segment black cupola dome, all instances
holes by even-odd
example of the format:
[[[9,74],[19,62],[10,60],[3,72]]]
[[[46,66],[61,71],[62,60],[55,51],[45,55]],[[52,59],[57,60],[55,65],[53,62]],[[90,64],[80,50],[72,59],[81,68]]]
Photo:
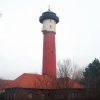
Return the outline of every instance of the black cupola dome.
[[[42,22],[46,19],[52,19],[56,21],[57,24],[59,21],[59,17],[56,16],[56,13],[53,12],[49,10],[47,11],[43,13],[42,12],[42,17],[41,15],[39,19],[40,23],[44,23]]]

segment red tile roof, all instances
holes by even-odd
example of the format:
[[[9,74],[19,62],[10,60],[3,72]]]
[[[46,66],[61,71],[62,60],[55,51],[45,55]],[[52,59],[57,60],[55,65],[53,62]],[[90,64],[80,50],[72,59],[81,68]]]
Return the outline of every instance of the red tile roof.
[[[79,84],[79,83],[73,80],[72,81],[73,83],[71,88],[84,88],[84,86]]]
[[[46,75],[32,74],[25,73],[23,74],[14,80],[13,83],[11,83],[9,88],[41,88],[42,89],[51,88],[51,81],[50,77],[49,77]]]
[[[30,88],[41,89],[45,89],[60,88],[66,88],[67,86],[64,87],[64,84],[67,85],[68,85],[69,88],[83,88],[80,84],[74,81],[69,78],[65,78],[53,79],[50,77],[46,75],[33,74],[25,73],[23,74],[17,78],[12,82],[10,82],[10,86],[9,84],[7,88]],[[67,84],[63,83],[66,82]],[[60,87],[58,85],[59,83]],[[57,82],[56,84],[54,83]]]
[[[6,80],[0,79],[0,89],[2,89],[7,87],[14,81],[10,80]]]

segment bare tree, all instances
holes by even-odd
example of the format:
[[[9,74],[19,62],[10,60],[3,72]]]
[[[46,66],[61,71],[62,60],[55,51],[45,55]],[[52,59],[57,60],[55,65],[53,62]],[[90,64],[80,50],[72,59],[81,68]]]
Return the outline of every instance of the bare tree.
[[[60,78],[65,77],[71,77],[72,73],[72,64],[70,59],[65,60],[61,61],[63,62],[59,61],[58,63],[57,76],[58,78],[62,77]]]
[[[58,63],[57,76],[58,77],[54,85],[55,85],[55,87],[59,89],[63,89],[63,91],[61,91],[60,95],[62,99],[64,99],[68,100],[69,96],[69,89],[72,87],[73,83],[70,78],[72,77],[73,70],[72,67],[73,66],[71,60],[69,59],[65,60],[61,61],[63,62],[59,61]]]
[[[75,80],[75,81],[81,83],[79,84],[84,84],[83,76],[84,78],[83,73],[84,69],[76,67],[75,69],[74,67],[73,76],[72,74],[72,79]]]
[[[58,78],[56,82],[57,82],[56,85],[57,87],[61,89],[65,89],[67,91],[63,91],[61,94],[64,96],[62,97],[66,97],[66,100],[70,98],[69,97],[70,93],[73,88],[78,88],[82,86],[78,83],[80,82],[81,84],[81,80],[83,77],[83,71],[80,67],[80,70],[79,68],[76,64],[72,63],[70,59],[66,59],[66,60],[61,61],[63,62],[58,62],[58,66],[57,75]],[[77,84],[77,86],[74,85]]]
[[[57,75],[59,79],[60,77],[63,78],[67,77],[71,79],[81,83],[83,79],[83,73],[84,69],[81,68],[77,65],[73,63],[72,62],[70,59],[65,59],[67,60],[63,60],[61,63],[59,60],[58,65]]]
[[[38,80],[37,84],[38,82],[37,86],[38,88],[38,85],[42,87],[43,89],[47,89],[51,88],[49,89],[54,89],[56,90],[56,94],[53,94],[53,96],[52,96],[52,92],[48,91],[46,91],[45,95],[49,95],[44,97],[46,98],[44,99],[49,100],[51,100],[51,96],[52,97],[59,96],[61,100],[69,100],[70,90],[74,87],[74,83],[75,83],[73,79],[72,81],[73,75],[77,75],[76,76],[74,79],[78,78],[79,77],[78,74],[75,74],[76,68],[75,64],[72,63],[71,60],[67,59],[68,60],[63,60],[61,63],[59,60],[58,65],[57,74],[57,78],[54,78],[48,75],[43,75],[41,79],[41,77],[37,77],[37,82]],[[60,93],[59,91],[60,89]],[[52,99],[53,100],[53,97]]]

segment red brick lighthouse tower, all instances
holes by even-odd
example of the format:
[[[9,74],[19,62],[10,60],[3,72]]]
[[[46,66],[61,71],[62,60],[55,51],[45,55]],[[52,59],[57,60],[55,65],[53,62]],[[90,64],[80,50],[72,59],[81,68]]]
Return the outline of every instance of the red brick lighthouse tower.
[[[44,36],[43,39],[43,65],[42,74],[44,75],[46,74],[50,76],[55,78],[56,76],[56,54],[55,41],[56,27],[56,25],[59,21],[59,17],[56,16],[56,13],[55,13],[51,11],[50,12],[50,8],[49,10],[43,13],[42,12],[42,17],[41,15],[39,20],[41,24],[42,22],[43,26],[43,30],[42,28],[43,36]]]

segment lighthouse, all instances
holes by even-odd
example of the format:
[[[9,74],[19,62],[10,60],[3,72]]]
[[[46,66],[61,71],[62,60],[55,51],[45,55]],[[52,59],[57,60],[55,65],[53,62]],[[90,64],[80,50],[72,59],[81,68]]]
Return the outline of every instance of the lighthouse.
[[[56,25],[59,21],[59,17],[55,15],[57,14],[49,10],[43,13],[42,12],[42,17],[41,15],[39,19],[40,23],[44,24],[43,25],[42,31],[43,33],[43,62],[42,71],[42,75],[47,75],[51,77],[56,78],[56,52],[55,39],[56,29]]]

